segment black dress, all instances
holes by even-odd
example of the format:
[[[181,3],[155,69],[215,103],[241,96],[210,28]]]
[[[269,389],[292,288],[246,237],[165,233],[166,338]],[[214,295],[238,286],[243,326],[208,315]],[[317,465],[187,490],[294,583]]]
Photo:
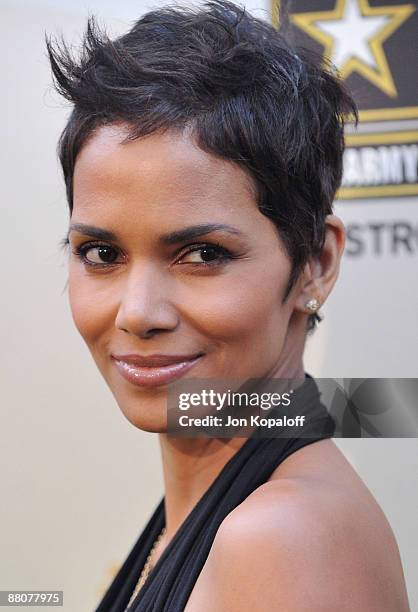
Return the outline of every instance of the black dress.
[[[227,463],[183,522],[149,574],[147,579],[129,608],[129,612],[182,612],[207,558],[219,526],[226,516],[257,488],[267,481],[277,466],[287,457],[300,448],[321,439],[332,437],[334,430],[334,423],[320,400],[320,394],[313,378],[306,373],[304,382],[294,393],[294,403],[297,414],[305,414],[309,417],[306,427],[300,437],[267,438],[265,432],[258,430],[248,439]],[[164,497],[157,506],[148,522],[95,612],[124,612],[152,546],[165,524]]]

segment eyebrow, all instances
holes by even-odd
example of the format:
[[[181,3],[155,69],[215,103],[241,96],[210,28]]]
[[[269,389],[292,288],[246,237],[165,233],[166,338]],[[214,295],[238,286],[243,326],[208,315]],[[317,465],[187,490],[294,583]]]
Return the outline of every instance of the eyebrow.
[[[207,223],[209,224],[201,224],[187,227],[161,236],[160,241],[166,245],[172,245],[178,243],[204,235],[217,231],[221,231],[237,235],[242,235],[242,232],[236,228],[226,224]]]
[[[117,241],[117,235],[110,231],[100,228],[86,224],[80,223],[72,223],[69,227],[67,238],[68,238],[71,231],[76,231],[85,235],[93,237],[104,240],[113,241]]]
[[[217,231],[222,231],[237,235],[242,235],[241,231],[234,227],[226,224],[207,223],[191,226],[162,235],[159,240],[163,245],[171,245],[175,244]],[[83,234],[100,239],[110,241],[117,241],[117,235],[111,231],[81,223],[72,223],[69,228],[67,239],[71,231],[76,231]]]

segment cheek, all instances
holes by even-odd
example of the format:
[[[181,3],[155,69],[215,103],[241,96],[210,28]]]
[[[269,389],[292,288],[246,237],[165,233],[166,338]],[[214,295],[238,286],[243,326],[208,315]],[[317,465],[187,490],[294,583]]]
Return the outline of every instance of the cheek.
[[[77,329],[89,347],[92,348],[99,339],[108,331],[112,328],[112,322],[115,316],[113,312],[108,292],[104,295],[102,290],[89,279],[83,278],[83,274],[70,268],[69,281],[69,302],[73,320]]]
[[[280,333],[280,327],[286,325],[288,314],[288,305],[282,305],[282,299],[287,281],[288,273],[287,267],[278,269],[277,264],[273,266],[266,265],[262,268],[253,266],[239,274],[225,275],[200,288],[198,295],[188,301],[189,305],[193,303],[194,327],[200,326],[204,334],[220,341],[231,342],[235,340],[242,344],[246,338],[253,338],[263,333]]]

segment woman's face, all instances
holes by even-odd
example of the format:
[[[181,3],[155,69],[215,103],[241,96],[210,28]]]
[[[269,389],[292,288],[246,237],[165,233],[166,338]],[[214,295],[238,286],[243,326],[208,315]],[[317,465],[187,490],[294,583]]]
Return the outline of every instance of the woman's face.
[[[292,266],[272,222],[259,212],[250,179],[242,169],[230,162],[221,160],[201,150],[187,136],[173,133],[156,135],[121,144],[126,132],[122,124],[101,127],[84,146],[77,158],[74,176],[74,202],[69,237],[71,249],[69,282],[70,304],[76,326],[87,344],[98,367],[127,419],[139,428],[149,431],[166,431],[166,387],[178,377],[246,379],[271,375],[290,357],[284,349],[296,298],[294,291],[286,303],[282,302]],[[144,357],[163,355],[160,366],[123,362],[127,355]],[[170,360],[178,363],[163,366]]]

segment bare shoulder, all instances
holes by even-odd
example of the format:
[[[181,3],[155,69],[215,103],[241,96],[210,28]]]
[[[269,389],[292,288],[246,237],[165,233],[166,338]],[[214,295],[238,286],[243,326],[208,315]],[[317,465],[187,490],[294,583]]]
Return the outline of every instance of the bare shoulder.
[[[398,547],[387,519],[371,494],[352,469],[344,467],[337,448],[334,465],[344,473],[336,474],[328,462],[324,469],[306,470],[306,457],[313,458],[321,449],[313,444],[306,447],[306,453],[293,458],[274,478],[257,489],[225,518],[219,528],[199,582],[199,586],[186,612],[237,612],[275,610],[290,612],[324,612],[337,610],[355,612],[408,612],[409,608]],[[328,445],[322,445],[324,452],[334,454],[334,450]]]

